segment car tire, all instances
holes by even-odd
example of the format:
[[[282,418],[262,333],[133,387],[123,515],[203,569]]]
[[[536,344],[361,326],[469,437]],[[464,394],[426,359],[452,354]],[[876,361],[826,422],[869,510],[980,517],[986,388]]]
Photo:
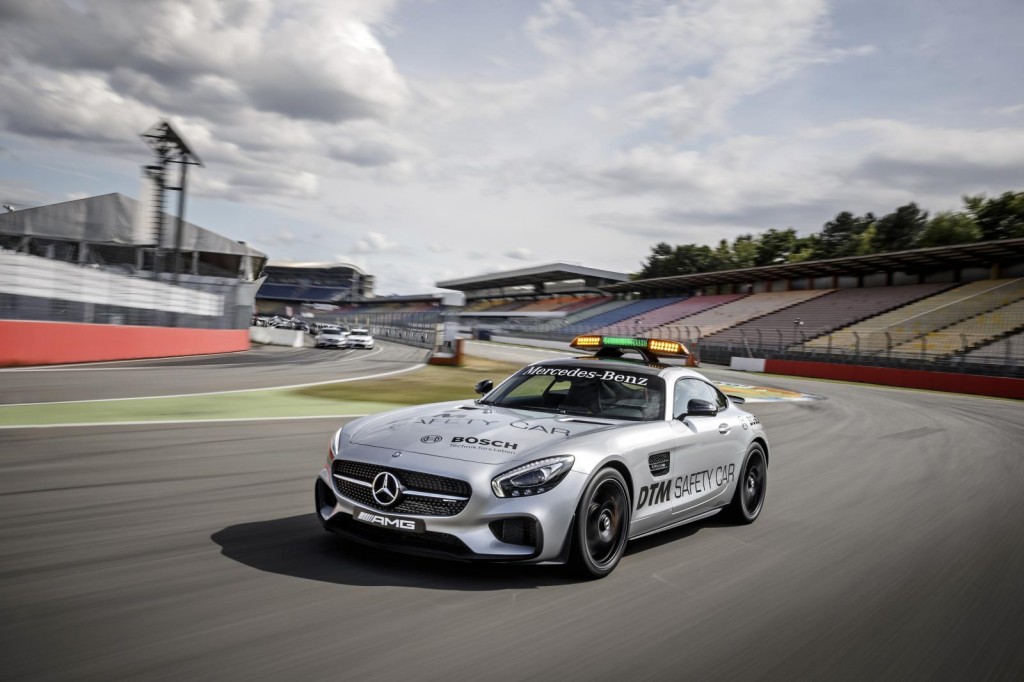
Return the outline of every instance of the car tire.
[[[727,509],[727,515],[735,523],[744,525],[753,523],[761,513],[765,499],[767,483],[767,462],[763,448],[760,444],[755,442],[749,447],[740,470],[741,474],[737,482],[737,486],[732,499]]]
[[[569,570],[578,577],[589,579],[603,578],[612,572],[623,555],[628,538],[632,506],[626,482],[621,473],[612,468],[605,468],[598,471],[587,484],[577,507],[572,533],[572,545],[569,563]]]

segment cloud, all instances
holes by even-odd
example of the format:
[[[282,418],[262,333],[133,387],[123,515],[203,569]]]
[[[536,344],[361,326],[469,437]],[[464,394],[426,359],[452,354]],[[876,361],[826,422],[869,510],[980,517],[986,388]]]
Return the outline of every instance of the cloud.
[[[524,248],[517,248],[502,254],[507,258],[526,261],[532,259],[533,255],[530,249]]]
[[[365,237],[355,242],[353,246],[353,252],[361,254],[379,254],[399,250],[400,245],[390,241],[382,234],[374,232],[370,232],[365,235]]]
[[[113,0],[68,3],[61,0],[33,0],[30,7],[6,13],[0,27],[0,122],[7,131],[51,144],[62,142],[106,155],[143,154],[138,135],[161,118],[170,118],[205,161],[214,161],[205,172],[211,195],[234,199],[307,198],[318,190],[317,176],[332,173],[331,161],[361,167],[400,166],[401,158],[414,148],[384,124],[408,105],[409,89],[375,35],[375,26],[386,21],[395,4],[387,0],[338,3],[328,0],[277,3],[270,0],[153,0],[130,3]]]
[[[576,167],[567,172],[592,185],[596,193],[633,197],[643,193],[653,201],[651,210],[631,212],[592,212],[590,220],[613,231],[675,242],[712,243],[721,237],[791,225],[804,233],[818,231],[823,223],[841,210],[887,212],[913,200],[926,208],[945,209],[962,194],[1020,188],[1024,181],[1024,129],[977,130],[919,126],[887,119],[861,119],[775,136],[744,136],[727,139],[702,151],[649,147],[629,150],[596,167]]]

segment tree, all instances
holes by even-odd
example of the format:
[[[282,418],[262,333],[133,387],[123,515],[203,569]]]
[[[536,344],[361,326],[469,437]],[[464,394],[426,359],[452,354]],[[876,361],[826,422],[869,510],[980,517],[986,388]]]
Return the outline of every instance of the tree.
[[[734,264],[733,251],[726,239],[721,239],[717,247],[714,252],[714,261],[711,265],[711,270],[725,270],[735,268]]]
[[[898,208],[893,212],[884,216],[877,220],[872,238],[870,243],[871,253],[880,253],[906,250],[912,248],[928,224],[928,214],[912,202]]]
[[[777,230],[773,228],[762,234],[756,242],[756,254],[754,260],[754,266],[765,266],[789,262],[791,255],[797,251],[798,236],[792,227],[785,230]]]
[[[645,279],[674,275],[672,262],[673,260],[673,249],[667,242],[662,242],[652,247],[652,252],[643,266],[640,272],[636,274],[636,279]]]
[[[676,246],[674,253],[674,267],[676,274],[683,275],[709,272],[715,269],[716,260],[714,252],[706,245],[699,246],[692,244]]]
[[[916,245],[918,247],[932,247],[974,242],[981,238],[981,231],[974,219],[970,214],[962,212],[940,212],[933,217],[919,236]]]
[[[756,263],[756,259],[758,246],[752,233],[736,237],[733,243],[732,251],[733,257],[733,266],[737,268],[746,268],[753,267]]]
[[[861,217],[857,217],[848,211],[844,211],[837,215],[835,219],[824,224],[816,250],[813,258],[835,258],[856,255],[860,244],[860,235],[876,221],[872,213],[868,213]]]
[[[988,199],[983,195],[964,197],[965,207],[978,226],[983,240],[991,240],[1024,237],[1024,192],[1006,192],[997,198]]]

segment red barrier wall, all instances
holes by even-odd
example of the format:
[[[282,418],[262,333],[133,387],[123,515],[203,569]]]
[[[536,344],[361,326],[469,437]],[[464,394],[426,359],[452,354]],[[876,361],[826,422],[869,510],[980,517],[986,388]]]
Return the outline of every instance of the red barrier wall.
[[[219,330],[23,321],[0,320],[0,366],[41,365],[82,362],[180,356],[249,350],[249,330]]]
[[[770,359],[766,361],[765,372],[777,374],[830,379],[904,387],[1012,398],[1024,399],[1024,379],[926,371],[802,361],[776,360]]]

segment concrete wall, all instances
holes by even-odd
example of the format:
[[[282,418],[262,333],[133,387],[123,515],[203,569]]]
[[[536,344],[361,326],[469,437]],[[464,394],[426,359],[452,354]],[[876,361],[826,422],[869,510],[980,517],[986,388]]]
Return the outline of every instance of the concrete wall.
[[[250,346],[246,330],[197,329],[9,320],[0,320],[0,366],[42,365],[210,354],[248,350]]]
[[[294,330],[266,327],[254,327],[249,328],[248,337],[254,343],[265,345],[275,345],[293,347],[311,347],[315,345],[315,340],[311,335],[301,330]]]
[[[764,371],[775,374],[810,377],[894,386],[1010,398],[1024,399],[1024,379],[926,371],[802,361],[767,359]]]

